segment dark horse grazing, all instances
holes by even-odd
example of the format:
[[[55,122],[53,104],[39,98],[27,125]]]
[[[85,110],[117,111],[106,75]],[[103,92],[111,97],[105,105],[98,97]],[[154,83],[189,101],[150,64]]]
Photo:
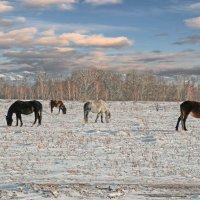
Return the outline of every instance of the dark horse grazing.
[[[11,126],[13,121],[12,116],[14,112],[16,115],[16,126],[18,126],[18,119],[19,119],[21,123],[21,127],[23,124],[21,114],[25,114],[26,115],[30,114],[34,112],[35,116],[35,120],[33,124],[34,125],[38,118],[38,125],[41,125],[42,115],[42,104],[38,101],[35,100],[31,101],[18,101],[20,100],[16,101],[9,107],[6,118],[7,124],[9,126]]]
[[[59,114],[61,109],[64,115],[65,113],[66,115],[66,108],[64,104],[61,100],[52,100],[50,101],[51,113],[53,112],[53,108],[56,107],[60,108],[59,109]]]
[[[103,113],[105,113],[105,117],[107,124],[110,120],[111,116],[111,114],[107,107],[105,102],[102,100],[96,100],[98,101],[87,102],[85,103],[83,109],[84,107],[84,120],[87,124],[88,120],[88,115],[90,111],[94,113],[97,113],[97,116],[95,121],[96,123],[100,114],[101,116],[101,121],[103,124]]]
[[[178,119],[176,127],[177,132],[178,131],[178,127],[181,120],[182,128],[183,130],[187,131],[186,126],[186,120],[189,114],[191,113],[193,117],[198,118],[200,118],[200,102],[190,101],[187,101],[183,102],[180,106],[180,110],[181,114],[179,118]]]

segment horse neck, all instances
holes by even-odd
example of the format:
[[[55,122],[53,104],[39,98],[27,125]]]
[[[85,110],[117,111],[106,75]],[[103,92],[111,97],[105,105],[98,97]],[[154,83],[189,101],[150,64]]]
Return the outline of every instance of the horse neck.
[[[12,116],[14,112],[14,108],[13,110],[12,105],[8,110],[7,115],[8,117],[12,117]]]

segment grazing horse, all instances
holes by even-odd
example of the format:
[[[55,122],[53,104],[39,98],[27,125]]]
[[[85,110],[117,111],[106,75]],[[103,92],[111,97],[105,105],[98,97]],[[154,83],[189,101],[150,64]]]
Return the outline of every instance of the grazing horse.
[[[50,101],[51,113],[53,112],[53,108],[56,107],[60,108],[59,109],[59,114],[61,109],[64,115],[65,113],[66,115],[66,108],[64,104],[61,100],[52,100]]]
[[[99,116],[101,115],[101,121],[103,124],[103,113],[105,113],[105,118],[107,123],[109,122],[111,118],[111,114],[107,107],[106,103],[102,100],[98,100],[96,101],[86,102],[84,105],[84,120],[86,124],[88,121],[88,115],[90,111],[93,113],[97,113],[97,116],[95,122],[97,122]]]
[[[189,114],[191,113],[193,117],[198,118],[200,118],[200,102],[190,101],[187,101],[183,102],[180,106],[180,113],[181,113],[180,117],[179,117],[177,122],[176,129],[178,132],[178,127],[181,120],[182,128],[183,130],[187,131],[186,126],[186,120]]]
[[[18,126],[18,121],[19,119],[21,123],[21,127],[23,124],[21,114],[29,115],[30,114],[34,112],[35,116],[35,119],[33,125],[35,124],[38,119],[38,125],[41,125],[42,115],[42,104],[38,101],[35,100],[31,101],[18,101],[20,100],[16,101],[9,107],[6,118],[7,124],[9,126],[11,126],[13,121],[12,116],[14,112],[16,115],[16,126]]]

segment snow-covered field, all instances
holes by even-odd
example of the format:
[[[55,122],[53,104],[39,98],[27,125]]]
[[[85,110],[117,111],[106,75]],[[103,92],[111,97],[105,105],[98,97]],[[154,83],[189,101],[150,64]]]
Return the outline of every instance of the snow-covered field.
[[[55,199],[71,200],[80,199],[92,200],[109,199],[134,200],[189,199],[195,200],[200,199],[200,120],[189,117],[187,123],[188,132],[180,131],[176,132],[175,127],[179,113],[179,103],[160,102],[158,112],[154,102],[108,102],[112,115],[112,119],[111,123],[94,123],[96,115],[90,113],[88,125],[83,123],[83,102],[64,102],[67,108],[67,115],[58,114],[58,109],[54,107],[54,113],[51,115],[48,101],[41,101],[44,108],[42,125],[38,127],[31,127],[34,117],[33,115],[23,116],[24,127],[6,127],[5,116],[9,107],[14,101],[4,100],[0,100],[0,109],[1,113],[0,130],[0,199],[25,199],[32,200]]]

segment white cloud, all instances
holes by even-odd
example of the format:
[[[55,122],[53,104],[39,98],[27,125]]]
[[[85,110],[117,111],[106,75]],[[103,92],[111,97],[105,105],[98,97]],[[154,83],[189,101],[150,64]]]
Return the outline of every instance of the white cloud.
[[[44,8],[50,6],[57,6],[64,10],[68,10],[73,9],[73,4],[79,1],[77,0],[31,0],[33,1],[29,0],[21,0],[22,3],[26,6],[32,8],[42,8],[40,7]]]
[[[26,22],[26,18],[24,17],[16,17],[15,20],[16,22],[21,23],[25,23]]]
[[[65,43],[60,44],[59,40],[54,36],[50,36],[48,37],[42,37],[35,39],[35,44],[38,45],[45,45],[49,46],[64,45],[68,45],[68,42],[64,44]]]
[[[95,47],[106,48],[121,48],[128,47],[134,44],[134,41],[129,40],[127,37],[106,37],[102,35],[89,35],[77,33],[64,33],[60,35],[56,35],[53,29],[48,29],[42,32],[39,32],[36,27],[31,27],[29,28],[17,29],[7,32],[0,32],[0,45],[4,45],[3,46],[2,48],[9,47],[16,47],[17,44],[19,46],[18,47],[31,45],[30,47],[33,45],[61,47],[70,47],[75,45],[78,47],[92,47],[97,48]]]
[[[6,12],[10,11],[14,9],[10,4],[9,6],[9,2],[5,1],[1,1],[3,2],[0,2],[0,13]]]
[[[37,32],[37,29],[33,27],[29,27],[31,28],[26,28],[13,30],[8,32],[0,32],[0,45],[2,48],[13,47],[17,45],[18,47],[26,45],[30,45],[33,41],[34,34],[38,33]]]
[[[40,33],[41,35],[46,36],[54,36],[55,34],[53,29],[48,29],[50,30],[47,30],[43,32]]]
[[[199,3],[195,3],[188,6],[190,7],[187,7],[191,10],[200,10],[200,1]]]
[[[122,0],[85,0],[85,2],[89,4],[95,5],[99,6],[98,5],[113,4],[117,4],[122,3]]]
[[[69,34],[64,34],[60,36],[60,38],[70,41],[74,42],[76,45],[81,46],[85,46],[102,47],[107,48],[105,47],[118,48],[127,47],[132,45],[133,43],[133,41],[130,41],[128,38],[124,37],[105,37],[102,35],[84,35],[76,33],[73,33]]]
[[[73,4],[62,4],[58,7],[62,10],[73,10],[74,8]]]
[[[60,47],[56,47],[55,50],[59,53],[66,53],[75,52],[75,49],[73,48],[68,48]]]
[[[196,17],[196,18],[187,19],[184,21],[187,26],[193,28],[198,28],[196,29],[200,28],[200,17]]]

